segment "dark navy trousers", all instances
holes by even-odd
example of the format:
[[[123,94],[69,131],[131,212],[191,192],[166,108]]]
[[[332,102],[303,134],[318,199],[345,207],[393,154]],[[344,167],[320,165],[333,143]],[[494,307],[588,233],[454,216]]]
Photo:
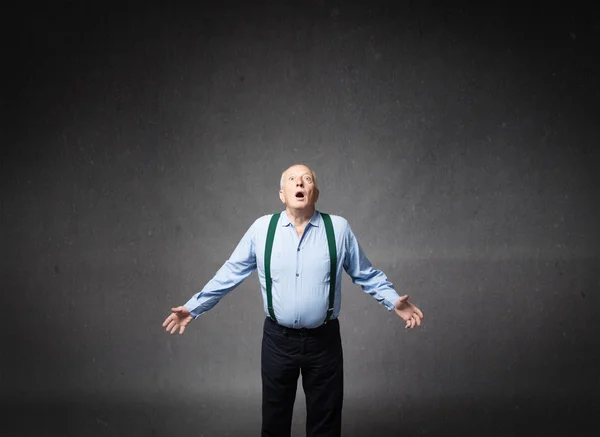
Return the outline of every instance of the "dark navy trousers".
[[[333,319],[316,329],[293,329],[284,327],[267,317],[264,323],[261,357],[262,390],[262,437],[290,437],[292,417],[299,375],[302,374],[302,386],[305,394],[307,415],[306,422],[306,437],[340,437],[343,397],[343,356],[340,333],[339,320]]]

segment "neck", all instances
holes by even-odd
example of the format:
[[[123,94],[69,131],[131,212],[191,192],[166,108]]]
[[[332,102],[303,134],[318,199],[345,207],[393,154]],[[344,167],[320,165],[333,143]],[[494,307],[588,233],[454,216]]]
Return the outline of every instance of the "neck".
[[[296,227],[302,227],[307,224],[312,217],[315,211],[315,207],[313,205],[311,208],[295,209],[286,207],[286,213],[292,224]]]

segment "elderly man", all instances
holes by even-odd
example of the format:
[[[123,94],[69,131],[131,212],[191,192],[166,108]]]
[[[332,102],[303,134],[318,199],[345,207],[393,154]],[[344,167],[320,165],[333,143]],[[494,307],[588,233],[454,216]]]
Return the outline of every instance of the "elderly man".
[[[261,358],[262,390],[262,437],[289,436],[298,378],[301,372],[307,407],[306,436],[340,436],[343,398],[343,360],[338,317],[341,305],[341,280],[342,268],[358,284],[388,310],[392,310],[406,322],[405,328],[420,326],[424,314],[408,300],[408,296],[399,297],[384,273],[374,268],[362,250],[347,221],[342,217],[321,213],[314,208],[319,196],[316,175],[305,165],[294,165],[282,173],[279,196],[286,210],[278,214],[262,216],[253,223],[226,262],[200,292],[196,294],[183,306],[173,308],[163,324],[167,332],[182,334],[189,322],[212,308],[226,295],[257,269],[263,296],[266,318],[264,323]]]

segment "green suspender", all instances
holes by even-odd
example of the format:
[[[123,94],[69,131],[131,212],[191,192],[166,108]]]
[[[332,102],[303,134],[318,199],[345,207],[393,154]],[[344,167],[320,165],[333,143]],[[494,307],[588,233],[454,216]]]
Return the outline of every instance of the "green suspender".
[[[332,316],[334,309],[335,290],[336,284],[337,262],[337,254],[335,236],[331,219],[329,215],[324,213],[321,213],[325,226],[328,244],[330,259],[330,279],[329,302],[327,313],[324,323],[326,323]]]
[[[324,323],[327,323],[333,314],[335,294],[337,266],[337,252],[335,240],[335,236],[331,219],[329,214],[321,213],[325,226],[328,244],[330,259],[330,280],[329,301],[327,313]],[[271,217],[267,234],[267,239],[265,249],[265,258],[264,262],[265,268],[265,276],[267,299],[267,304],[269,315],[274,321],[277,321],[273,308],[272,299],[272,281],[270,268],[270,264],[274,237],[280,214],[279,212]]]
[[[270,222],[268,230],[265,251],[265,258],[264,260],[265,272],[266,292],[267,296],[267,304],[270,317],[275,321],[277,321],[274,313],[272,301],[272,280],[271,276],[270,267],[271,258],[274,236],[279,218],[280,213],[272,215]]]

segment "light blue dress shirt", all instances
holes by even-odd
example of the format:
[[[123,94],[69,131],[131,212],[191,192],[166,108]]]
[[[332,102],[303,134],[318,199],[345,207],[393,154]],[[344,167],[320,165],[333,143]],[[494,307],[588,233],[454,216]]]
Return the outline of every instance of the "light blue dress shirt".
[[[329,299],[330,259],[324,222],[319,212],[315,211],[300,238],[284,210],[280,216],[274,238],[271,261],[272,297],[274,312],[279,324],[293,328],[315,328],[322,324],[326,316]],[[271,215],[265,215],[254,222],[245,234],[229,258],[200,292],[195,294],[185,305],[195,319],[212,308],[228,293],[240,284],[257,268],[262,291],[264,312],[268,316],[264,266],[264,255],[268,228]],[[334,308],[332,319],[337,318],[340,312],[341,302],[342,268],[346,271],[354,283],[360,285],[362,289],[391,311],[399,296],[383,272],[374,268],[361,248],[346,219],[330,214],[334,230],[337,250],[337,274]]]

